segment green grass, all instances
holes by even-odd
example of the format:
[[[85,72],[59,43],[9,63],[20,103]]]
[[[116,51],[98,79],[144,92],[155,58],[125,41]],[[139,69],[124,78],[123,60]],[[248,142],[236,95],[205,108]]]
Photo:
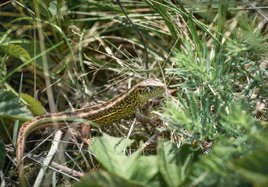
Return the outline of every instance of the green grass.
[[[155,134],[155,128],[138,123],[130,137],[133,141],[121,138],[128,137],[131,120],[127,120],[102,128],[103,132],[107,134],[102,137],[95,136],[89,149],[85,145],[81,150],[81,144],[70,140],[65,161],[67,166],[81,172],[89,172],[79,185],[106,186],[253,186],[268,186],[267,113],[268,80],[267,61],[268,48],[267,41],[267,26],[262,24],[267,21],[263,14],[268,7],[260,1],[256,3],[241,3],[234,1],[169,1],[165,0],[157,1],[152,0],[142,1],[120,1],[132,24],[128,20],[116,2],[106,1],[44,1],[34,2],[22,1],[0,5],[1,24],[0,45],[0,121],[1,125],[0,138],[4,143],[6,152],[2,151],[0,164],[3,175],[2,181],[9,185],[17,182],[16,166],[14,160],[15,136],[18,132],[17,125],[35,115],[44,113],[43,107],[49,112],[64,111],[82,107],[87,102],[91,104],[109,99],[126,89],[130,82],[134,84],[147,76],[160,78],[166,83],[172,96],[168,95],[161,99],[161,106],[149,109],[163,121],[158,142],[142,149],[142,144]],[[74,184],[78,180],[56,171],[52,181],[53,185]],[[38,170],[39,164],[32,165],[27,161],[26,176],[33,176]],[[33,132],[29,138],[29,151],[39,143],[30,141],[37,139]],[[35,155],[48,150],[47,144],[32,153]],[[141,32],[147,51],[137,30]],[[31,177],[30,183],[33,184],[35,177]],[[35,100],[23,93],[31,95]]]

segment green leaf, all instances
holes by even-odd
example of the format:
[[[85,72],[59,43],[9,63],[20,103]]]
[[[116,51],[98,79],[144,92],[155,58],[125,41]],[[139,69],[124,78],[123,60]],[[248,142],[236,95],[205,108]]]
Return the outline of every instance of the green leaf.
[[[98,161],[110,172],[118,175],[125,178],[130,178],[130,174],[128,170],[136,159],[138,155],[139,154],[133,154],[129,157],[125,155],[123,151],[134,141],[128,139],[111,137],[105,134],[104,133],[103,137],[98,137],[92,140],[91,149]]]
[[[83,178],[79,183],[74,186],[77,187],[83,187],[87,186],[102,187],[118,187],[122,186],[127,187],[146,187],[142,185],[126,179],[122,178],[117,175],[103,171],[97,171],[99,172],[91,173]]]
[[[51,1],[49,4],[49,5],[48,9],[52,16],[56,16],[58,11],[57,9],[57,5],[58,1]]]
[[[238,160],[233,162],[232,165],[236,171],[246,178],[246,179],[254,184],[254,186],[263,187],[268,186],[268,150],[263,147],[263,149],[255,151],[247,155],[243,156],[239,159]]]
[[[158,172],[158,168],[156,167],[157,163],[157,157],[155,156],[140,156],[133,165],[133,167],[131,167],[129,172],[131,172],[132,173],[131,178],[133,180],[146,182],[146,183],[150,181],[157,173]]]
[[[0,118],[16,119],[23,120],[29,120],[33,117],[31,113],[27,108],[28,107],[24,106],[20,101],[19,103],[19,98],[13,93],[9,91],[1,91],[0,94]]]
[[[159,13],[165,22],[165,23],[169,30],[171,35],[172,35],[173,38],[177,38],[178,33],[176,28],[177,28],[174,24],[171,16],[169,11],[168,10],[165,6],[166,5],[157,1],[153,2],[155,1],[147,1],[147,2],[153,9]]]
[[[42,115],[46,113],[46,111],[43,107],[40,102],[31,96],[27,94],[23,93],[22,95],[21,93],[21,97],[27,104],[28,109],[29,109],[34,116],[37,116]]]
[[[179,148],[174,144],[170,142],[166,142],[162,141],[159,143],[158,150],[158,154],[159,152],[158,159],[159,170],[165,181],[168,187],[175,187],[182,186],[183,184],[186,180],[189,174],[190,169],[192,164],[193,158],[194,155],[193,150],[190,150],[190,146],[186,145],[183,146]]]
[[[25,62],[30,61],[31,58],[29,54],[26,49],[25,49],[22,47],[18,45],[10,44],[6,45],[2,45],[1,48],[2,49],[8,54],[17,58],[18,58],[25,63]]]
[[[157,160],[155,156],[141,156],[141,151],[139,150],[135,152],[128,156],[125,153],[126,148],[131,145],[133,141],[128,139],[111,137],[105,134],[104,136],[95,138],[92,142],[91,146],[91,150],[94,154],[97,159],[103,166],[109,172],[128,180],[134,180],[140,183],[145,185],[145,184],[149,185],[151,179],[157,175],[158,169],[156,166],[157,164]]]

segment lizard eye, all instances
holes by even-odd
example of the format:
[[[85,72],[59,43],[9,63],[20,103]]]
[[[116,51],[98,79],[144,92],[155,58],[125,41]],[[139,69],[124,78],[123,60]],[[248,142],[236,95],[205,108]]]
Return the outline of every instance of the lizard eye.
[[[150,93],[154,91],[155,89],[155,87],[151,86],[149,86],[146,88],[148,93]]]

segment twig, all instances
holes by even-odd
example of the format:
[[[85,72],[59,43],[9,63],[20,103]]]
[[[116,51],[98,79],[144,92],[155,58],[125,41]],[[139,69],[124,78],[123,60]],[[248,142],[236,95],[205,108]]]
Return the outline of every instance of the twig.
[[[55,172],[61,173],[63,175],[73,179],[77,181],[79,180],[76,178],[80,178],[84,176],[85,175],[84,173],[70,168],[66,166],[60,164],[56,162],[52,161],[48,167],[51,170]],[[30,154],[29,155],[28,153],[27,158],[32,160],[41,165],[43,164],[39,161],[44,159],[44,157],[39,158],[39,155],[37,160],[36,157],[35,159],[36,155]]]
[[[6,185],[4,175],[2,169],[0,172],[0,180],[1,178],[0,182],[1,181],[0,185],[2,186],[0,187],[5,187]]]
[[[129,130],[127,137],[128,140],[130,136],[133,131],[134,128],[137,120],[136,119],[135,117],[134,119]]]
[[[36,187],[40,186],[45,173],[54,156],[58,149],[58,147],[60,144],[60,140],[62,136],[62,131],[58,130],[55,134],[54,138],[52,142],[52,145],[46,157],[43,162],[41,169],[40,169],[37,177],[34,184],[34,187]]]
[[[54,168],[59,170],[59,172],[61,171],[65,173],[74,177],[78,177],[80,178],[84,176],[84,173],[78,171],[70,168],[66,166],[59,164],[55,162],[52,162],[51,164],[52,168],[53,166]]]
[[[155,134],[152,136],[143,144],[142,149],[145,149],[147,146],[156,141],[156,140],[161,133],[159,130],[156,130]]]

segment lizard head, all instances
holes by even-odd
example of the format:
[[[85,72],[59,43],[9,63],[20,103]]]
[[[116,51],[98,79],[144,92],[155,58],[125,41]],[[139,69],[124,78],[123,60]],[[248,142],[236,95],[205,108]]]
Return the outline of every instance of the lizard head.
[[[155,97],[159,96],[165,92],[165,85],[158,79],[146,79],[136,85],[136,89],[138,90],[138,96],[141,103],[144,103],[150,99],[154,97]]]

